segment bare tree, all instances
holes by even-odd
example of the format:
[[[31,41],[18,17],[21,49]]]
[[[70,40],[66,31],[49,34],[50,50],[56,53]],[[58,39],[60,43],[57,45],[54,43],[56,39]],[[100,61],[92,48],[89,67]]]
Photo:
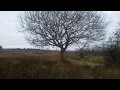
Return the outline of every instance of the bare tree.
[[[105,55],[105,59],[107,60],[105,60],[107,65],[114,65],[115,64],[120,66],[120,21],[118,24],[118,28],[113,32],[112,36],[110,36],[108,41],[106,42]]]
[[[115,43],[117,47],[120,47],[120,21],[118,24],[118,27],[114,33],[114,36],[112,37],[113,41],[114,45]]]
[[[60,57],[61,55],[61,61],[64,61],[64,53],[68,47],[69,46],[76,43],[77,42],[81,42],[84,40],[94,40],[94,41],[103,39],[104,33],[107,23],[106,23],[103,15],[101,12],[93,11],[27,11],[20,14],[20,24],[22,27],[22,31],[29,33],[29,35],[27,39],[28,40],[30,44],[37,46],[49,46],[47,45],[55,46],[59,47],[61,50]]]

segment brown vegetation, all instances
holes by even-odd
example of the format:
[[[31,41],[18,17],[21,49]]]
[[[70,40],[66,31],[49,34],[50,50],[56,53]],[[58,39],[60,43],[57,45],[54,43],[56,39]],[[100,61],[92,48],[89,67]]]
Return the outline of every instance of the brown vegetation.
[[[65,63],[58,62],[60,61],[59,52],[58,53],[40,54],[22,52],[18,52],[16,53],[1,53],[0,56],[0,79],[97,79],[95,78],[99,79],[120,78],[120,72],[119,67],[108,67],[104,66],[104,61],[103,56],[98,56],[88,55],[84,57],[86,58],[81,58],[78,56],[73,54],[67,53],[65,55],[66,61],[69,61]]]

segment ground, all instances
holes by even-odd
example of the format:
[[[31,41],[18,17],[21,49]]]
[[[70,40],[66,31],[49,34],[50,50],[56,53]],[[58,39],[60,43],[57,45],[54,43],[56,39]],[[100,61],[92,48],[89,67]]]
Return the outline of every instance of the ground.
[[[104,56],[98,55],[87,55],[83,58],[81,58],[77,55],[72,52],[73,53],[66,52],[65,55],[66,63],[61,63],[59,57],[59,51],[55,51],[51,52],[52,51],[47,52],[43,52],[29,51],[20,50],[22,51],[16,51],[12,50],[14,51],[4,51],[0,52],[0,79],[120,79],[120,68],[118,67],[113,66],[109,67],[105,66],[104,61]]]

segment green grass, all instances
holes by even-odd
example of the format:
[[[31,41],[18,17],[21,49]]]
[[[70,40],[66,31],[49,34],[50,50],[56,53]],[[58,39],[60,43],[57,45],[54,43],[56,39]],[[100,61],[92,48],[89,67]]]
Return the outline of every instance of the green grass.
[[[87,61],[82,61],[70,60],[70,62],[76,65],[84,66],[88,65],[86,66],[89,66],[93,68],[97,66],[103,65],[104,64],[95,63]]]
[[[77,65],[84,66],[88,66],[92,68],[99,66],[103,66],[104,64],[104,63],[100,58],[99,60],[100,56],[97,57],[99,58],[97,58],[93,56],[87,56],[84,58],[80,58],[76,56],[76,58],[68,58],[68,62],[69,60],[72,64]]]

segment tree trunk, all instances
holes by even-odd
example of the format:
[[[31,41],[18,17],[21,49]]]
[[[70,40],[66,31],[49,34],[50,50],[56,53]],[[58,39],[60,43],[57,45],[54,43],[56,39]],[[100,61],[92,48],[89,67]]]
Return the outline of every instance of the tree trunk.
[[[60,56],[61,63],[62,62],[64,62],[65,61],[64,56],[64,54],[65,50],[61,49]]]

